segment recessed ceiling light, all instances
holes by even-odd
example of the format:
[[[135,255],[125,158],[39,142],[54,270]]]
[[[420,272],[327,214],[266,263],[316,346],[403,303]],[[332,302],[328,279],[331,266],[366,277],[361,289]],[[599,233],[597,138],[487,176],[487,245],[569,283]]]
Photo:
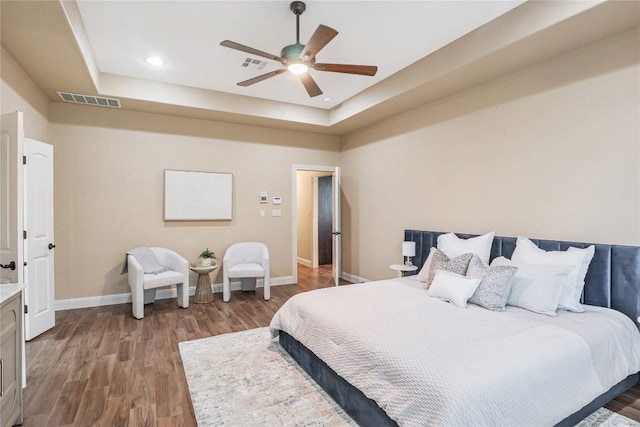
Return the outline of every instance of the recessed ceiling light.
[[[330,97],[326,97],[322,100],[325,102],[328,102],[332,100]]]
[[[164,65],[164,60],[163,62],[162,58],[154,56],[149,56],[151,57],[145,57],[144,59],[146,63],[157,66]]]

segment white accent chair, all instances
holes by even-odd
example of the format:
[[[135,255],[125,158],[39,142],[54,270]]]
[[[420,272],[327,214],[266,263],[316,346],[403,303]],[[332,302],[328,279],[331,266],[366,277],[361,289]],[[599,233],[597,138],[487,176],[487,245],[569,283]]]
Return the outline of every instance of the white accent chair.
[[[180,255],[170,249],[159,247],[149,247],[160,263],[167,271],[156,274],[145,274],[143,269],[136,257],[130,254],[127,255],[128,275],[128,281],[131,289],[132,299],[132,306],[133,316],[137,319],[142,319],[144,316],[144,305],[154,302],[157,288],[176,284],[178,306],[184,308],[189,308],[189,264],[187,260]]]
[[[224,302],[228,302],[230,298],[230,279],[240,278],[241,282],[242,290],[255,290],[256,282],[257,278],[263,278],[264,286],[264,300],[270,300],[270,275],[269,252],[265,244],[258,242],[241,242],[231,245],[227,250],[223,258],[223,298]]]

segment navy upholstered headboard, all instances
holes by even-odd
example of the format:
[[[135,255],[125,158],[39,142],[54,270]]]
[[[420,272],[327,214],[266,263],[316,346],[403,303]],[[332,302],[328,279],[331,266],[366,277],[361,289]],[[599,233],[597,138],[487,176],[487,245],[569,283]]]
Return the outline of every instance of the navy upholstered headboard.
[[[640,315],[640,247],[615,245],[595,244],[595,255],[590,264],[586,278],[582,301],[586,304],[611,308],[619,311],[631,318],[636,326],[640,327],[638,322]],[[420,270],[428,255],[431,247],[437,247],[437,237],[445,233],[441,232],[411,230],[405,230],[404,241],[416,241],[416,252],[413,262]],[[491,252],[491,259],[502,256],[510,258],[515,248],[517,238],[495,236]],[[547,250],[565,250],[570,246],[582,248],[589,246],[589,243],[570,242],[530,239],[542,249]],[[476,235],[455,233],[461,238],[475,237]]]

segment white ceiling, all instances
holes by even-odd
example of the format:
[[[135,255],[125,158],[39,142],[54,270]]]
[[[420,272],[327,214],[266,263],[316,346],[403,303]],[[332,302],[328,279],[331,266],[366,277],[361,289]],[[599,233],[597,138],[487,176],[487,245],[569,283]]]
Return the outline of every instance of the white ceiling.
[[[317,62],[378,65],[378,74],[372,77],[326,72],[310,71],[313,77],[325,94],[311,99],[295,75],[285,73],[249,87],[239,87],[236,83],[282,67],[280,63],[262,58],[268,63],[263,70],[241,66],[250,55],[220,46],[221,41],[227,39],[278,55],[282,47],[295,43],[295,16],[289,9],[290,1],[77,1],[92,52],[100,72],[283,102],[328,110],[336,106],[524,2],[500,0],[496,1],[307,1],[307,10],[300,18],[300,40],[303,45],[320,23],[336,29],[339,33],[318,55]],[[144,56],[159,55],[167,62],[162,66],[151,66],[144,62]]]
[[[346,134],[476,86],[601,39],[640,26],[640,2],[604,0],[511,1],[309,1],[301,20],[301,42],[305,42],[320,23],[334,28],[340,32],[318,55],[318,62],[377,65],[380,71],[374,78],[344,74],[310,71],[331,101],[323,102],[324,96],[309,98],[301,83],[286,73],[243,89],[235,84],[269,71],[280,64],[270,64],[262,70],[242,68],[246,54],[218,45],[225,38],[274,54],[295,41],[295,17],[289,9],[289,1],[177,1],[145,0],[99,1],[79,0],[4,1],[0,2],[0,39],[4,63],[17,63],[51,102],[61,102],[58,91],[118,98],[125,110],[338,135]],[[145,64],[144,56],[161,54],[168,64],[158,68]],[[3,64],[3,81],[11,78]]]

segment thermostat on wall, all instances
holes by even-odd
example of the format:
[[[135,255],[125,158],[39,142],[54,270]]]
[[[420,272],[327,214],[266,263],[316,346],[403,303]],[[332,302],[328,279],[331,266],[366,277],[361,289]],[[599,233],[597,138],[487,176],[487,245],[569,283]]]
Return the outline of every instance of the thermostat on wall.
[[[274,205],[279,205],[283,202],[282,201],[281,197],[277,196],[278,197],[273,197],[272,201]]]
[[[261,192],[260,191],[259,196],[260,203],[268,203],[268,196],[267,192]]]

